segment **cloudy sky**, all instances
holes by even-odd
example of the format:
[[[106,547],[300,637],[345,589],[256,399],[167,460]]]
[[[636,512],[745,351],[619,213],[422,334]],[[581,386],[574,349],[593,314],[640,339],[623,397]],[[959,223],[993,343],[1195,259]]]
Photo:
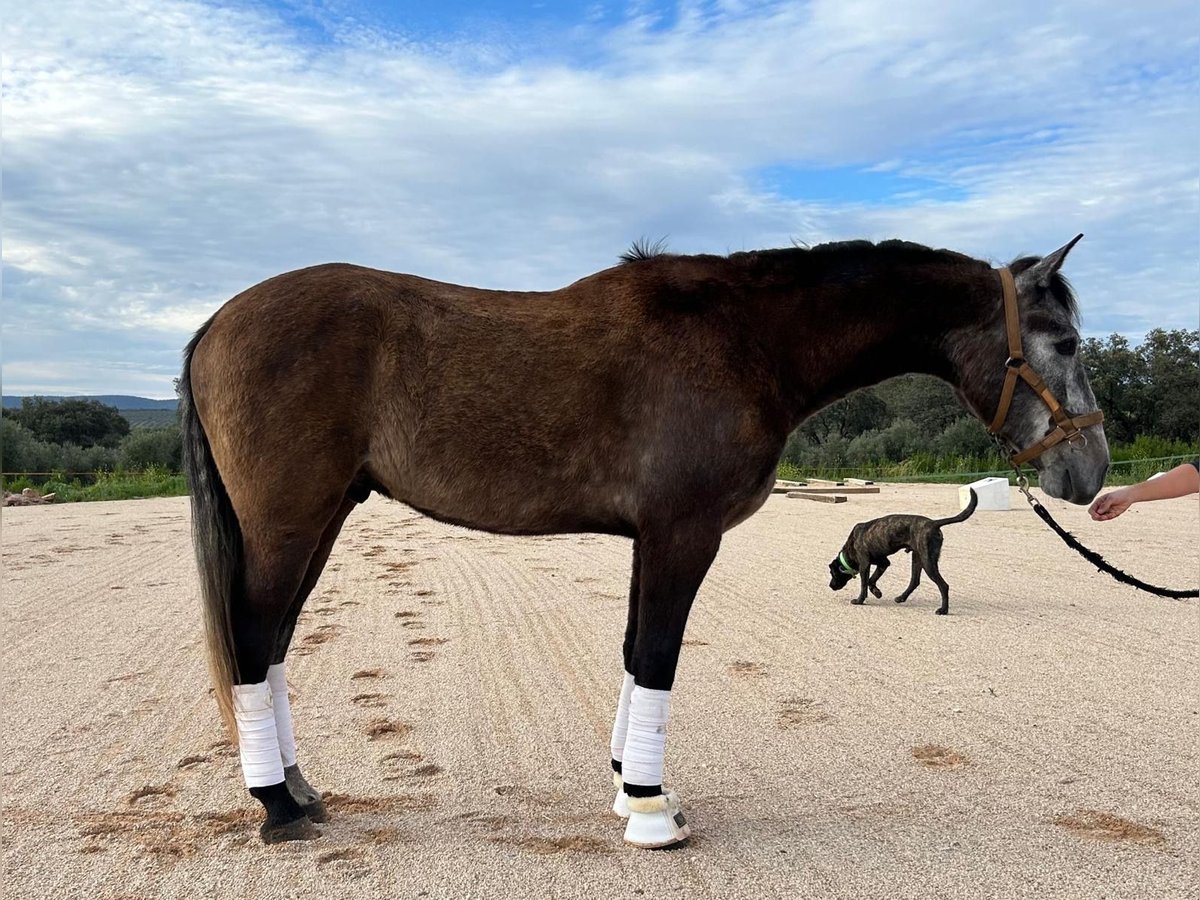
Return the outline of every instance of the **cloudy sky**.
[[[1196,328],[1200,317],[1200,6],[1193,0],[1130,3],[1032,0],[847,0],[599,3],[319,0],[214,3],[140,0],[34,2],[7,5],[3,22],[3,386],[5,393],[129,393],[169,397],[185,340],[228,296],[275,273],[327,261],[347,261],[487,287],[548,290],[610,265],[633,238],[666,236],[677,252],[717,252],[839,239],[900,237],[1003,262],[1023,253],[1046,253],[1084,231],[1066,269],[1081,296],[1085,333],[1141,335],[1152,327]]]

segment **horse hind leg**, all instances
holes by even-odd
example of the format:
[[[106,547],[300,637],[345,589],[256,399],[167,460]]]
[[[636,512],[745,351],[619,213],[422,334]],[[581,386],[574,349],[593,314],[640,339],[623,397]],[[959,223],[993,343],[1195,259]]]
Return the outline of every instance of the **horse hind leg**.
[[[309,820],[316,823],[328,822],[328,813],[319,792],[310,785],[302,773],[297,761],[297,750],[286,677],[285,658],[304,604],[316,585],[346,518],[361,499],[347,495],[322,535],[317,548],[312,556],[300,587],[284,620],[267,675],[267,679],[271,687],[275,721],[286,786],[293,799],[298,803]]]
[[[268,816],[260,831],[265,843],[315,838],[320,835],[286,785],[276,706],[286,706],[286,680],[273,686],[269,671],[283,625],[306,572],[315,544],[247,535],[244,546],[244,587],[229,611],[238,676],[234,689],[234,708],[244,780],[251,795],[261,802]],[[290,706],[286,716],[290,731]]]

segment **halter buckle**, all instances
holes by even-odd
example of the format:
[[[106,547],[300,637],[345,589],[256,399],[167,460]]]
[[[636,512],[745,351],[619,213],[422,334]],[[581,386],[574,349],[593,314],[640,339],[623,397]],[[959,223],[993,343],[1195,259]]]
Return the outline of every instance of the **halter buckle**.
[[[1006,360],[1004,365],[1008,368],[1013,369],[1018,369],[1025,364],[1025,360],[1021,357],[1009,356]]]

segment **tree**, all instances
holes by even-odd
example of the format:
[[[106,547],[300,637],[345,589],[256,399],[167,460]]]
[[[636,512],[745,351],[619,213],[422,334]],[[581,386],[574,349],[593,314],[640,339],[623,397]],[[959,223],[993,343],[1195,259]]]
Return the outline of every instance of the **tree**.
[[[797,433],[809,443],[824,444],[835,438],[848,440],[866,431],[882,429],[888,426],[892,419],[886,403],[878,397],[872,388],[863,388],[852,393],[812,416],[797,429]]]
[[[1147,402],[1148,381],[1146,364],[1139,352],[1131,348],[1126,337],[1114,333],[1105,341],[1089,338],[1084,341],[1080,351],[1098,406],[1105,414],[1105,433],[1110,442],[1125,443],[1134,440],[1139,433],[1148,433],[1150,413]]]
[[[182,446],[181,433],[178,427],[150,428],[135,429],[121,444],[119,457],[122,465],[128,469],[143,469],[153,466],[164,468],[176,473],[182,469]]]
[[[74,399],[56,401],[38,397],[27,397],[22,399],[21,409],[6,410],[5,415],[12,418],[31,432],[37,440],[59,445],[73,444],[83,448],[98,446],[113,448],[130,432],[129,423],[120,415],[117,409],[94,400]]]
[[[1137,353],[1146,373],[1149,387],[1144,399],[1149,421],[1145,433],[1170,439],[1194,442],[1200,437],[1200,337],[1200,331],[1154,329],[1147,334]]]

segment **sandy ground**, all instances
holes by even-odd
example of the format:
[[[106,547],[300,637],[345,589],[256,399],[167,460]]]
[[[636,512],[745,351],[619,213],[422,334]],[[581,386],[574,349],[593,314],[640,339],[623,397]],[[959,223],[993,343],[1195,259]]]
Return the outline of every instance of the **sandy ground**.
[[[4,510],[4,886],[9,897],[879,897],[1195,897],[1200,886],[1200,604],[1152,598],[1118,585],[1068,552],[1015,495],[1013,512],[983,513],[947,530],[942,569],[952,588],[951,616],[935,617],[936,590],[926,582],[905,607],[888,600],[906,584],[906,557],[884,578],[885,598],[857,608],[827,587],[825,566],[854,522],[894,511],[947,515],[958,509],[953,486],[888,486],[837,506],[773,497],[759,514],[728,535],[694,609],[676,688],[666,774],[683,798],[696,835],[685,849],[655,853],[628,849],[611,814],[606,742],[617,692],[630,544],[607,537],[502,538],[443,526],[376,498],[353,515],[302,621],[289,663],[302,765],[336,815],[317,841],[265,849],[257,840],[258,810],[219,731],[204,672],[185,498]],[[1091,523],[1082,509],[1051,501],[1054,513],[1088,543],[1141,576],[1173,586],[1196,585],[1200,575],[1200,508],[1193,498],[1136,507],[1115,523]]]

